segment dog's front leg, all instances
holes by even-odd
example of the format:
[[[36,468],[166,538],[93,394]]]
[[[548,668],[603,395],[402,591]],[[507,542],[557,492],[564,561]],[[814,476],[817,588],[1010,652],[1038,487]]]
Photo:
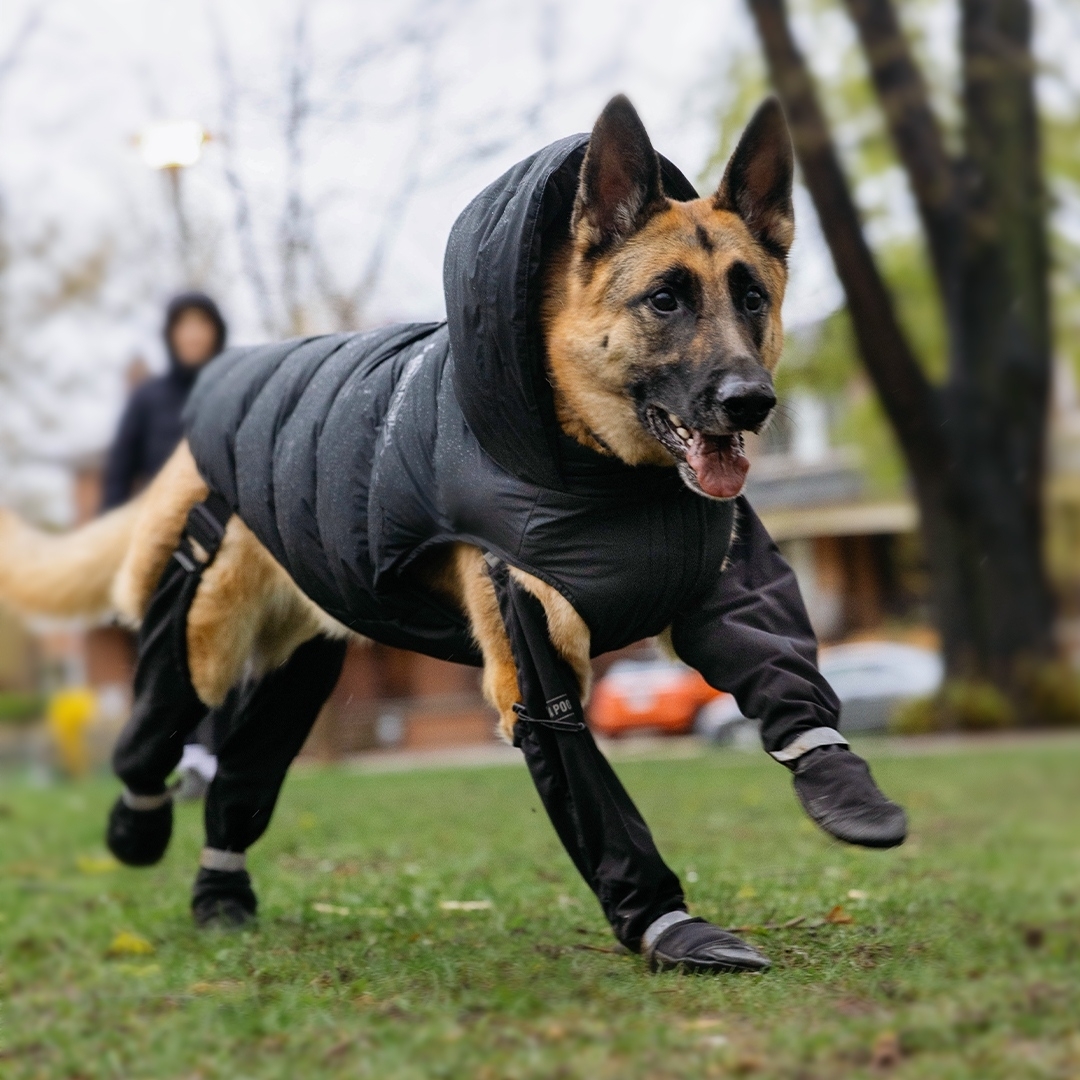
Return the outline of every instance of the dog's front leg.
[[[457,545],[453,555],[454,589],[470,620],[473,634],[484,658],[483,689],[485,697],[499,713],[499,728],[502,735],[511,742],[517,717],[513,707],[520,699],[516,666],[484,555],[478,548],[470,545]],[[552,644],[576,674],[582,701],[586,700],[591,686],[590,635],[588,627],[566,599],[555,589],[526,572],[513,568],[509,571],[520,585],[539,600],[544,609]]]

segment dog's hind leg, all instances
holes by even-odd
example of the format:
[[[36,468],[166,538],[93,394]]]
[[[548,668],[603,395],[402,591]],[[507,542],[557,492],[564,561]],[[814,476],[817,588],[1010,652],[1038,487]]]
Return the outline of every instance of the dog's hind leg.
[[[482,689],[486,698],[499,713],[499,731],[510,742],[517,717],[513,707],[520,699],[516,666],[484,555],[474,546],[461,544],[454,547],[449,585],[468,616],[474,637],[481,650],[484,661]],[[539,600],[544,609],[552,644],[576,674],[582,699],[586,699],[591,685],[590,634],[588,627],[566,599],[552,587],[526,572],[513,568],[509,572],[524,588]]]
[[[321,633],[331,638],[350,637],[350,632],[306,597],[241,519],[234,515],[228,522],[222,543],[212,563],[205,569],[187,617],[187,658],[191,681],[201,701],[215,707],[245,675],[260,675],[284,665],[299,646]]]

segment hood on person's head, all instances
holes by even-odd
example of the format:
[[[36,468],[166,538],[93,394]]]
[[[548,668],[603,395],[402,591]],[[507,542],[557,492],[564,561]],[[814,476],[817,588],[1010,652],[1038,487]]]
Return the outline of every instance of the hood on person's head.
[[[196,310],[206,315],[215,326],[217,333],[217,341],[209,359],[219,354],[225,347],[227,336],[227,326],[216,303],[206,294],[196,291],[190,291],[178,295],[172,299],[168,305],[163,330],[163,335],[171,369],[175,374],[192,379],[198,374],[199,366],[185,365],[175,353],[172,338],[173,331],[181,316],[189,310]]]

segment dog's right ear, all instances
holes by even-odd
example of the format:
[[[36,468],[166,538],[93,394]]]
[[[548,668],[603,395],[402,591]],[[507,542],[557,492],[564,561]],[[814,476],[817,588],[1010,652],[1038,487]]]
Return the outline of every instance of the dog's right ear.
[[[659,160],[638,114],[625,96],[619,95],[611,100],[596,121],[582,166],[571,223],[572,235],[588,252],[597,253],[629,237],[666,203],[662,188]]]

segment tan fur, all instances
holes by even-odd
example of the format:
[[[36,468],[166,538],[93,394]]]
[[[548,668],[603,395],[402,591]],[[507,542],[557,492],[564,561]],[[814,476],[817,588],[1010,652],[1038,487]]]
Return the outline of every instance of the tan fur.
[[[780,316],[787,269],[775,252],[791,242],[791,221],[782,203],[755,222],[756,236],[732,206],[775,183],[776,154],[744,167],[748,189],[733,191],[730,170],[713,198],[678,204],[658,196],[648,205],[633,201],[614,215],[622,231],[617,244],[597,256],[597,205],[575,213],[576,231],[545,258],[541,317],[548,370],[561,428],[579,442],[631,464],[674,464],[669,452],[643,428],[628,390],[632,374],[678,360],[706,363],[715,353],[745,348],[747,329],[734,312],[727,272],[737,260],[750,267],[771,298],[758,354],[769,373],[777,366],[782,344]],[[138,622],[180,537],[189,509],[208,494],[188,447],[183,443],[139,500],[66,537],[49,537],[0,510],[0,598],[27,610],[59,614],[94,614],[109,605]],[[215,561],[206,569],[189,613],[187,632],[189,666],[196,691],[206,704],[216,705],[247,672],[260,673],[282,664],[300,644],[319,633],[342,637],[350,632],[311,602],[242,522],[233,517]],[[484,557],[476,547],[461,544],[423,560],[422,579],[455,599],[467,615],[484,660],[483,693],[499,714],[500,733],[511,739],[519,696],[516,669]],[[633,314],[634,299],[672,265],[686,267],[700,284],[698,331],[675,357],[655,345],[647,324]],[[510,572],[544,607],[551,641],[576,674],[585,700],[591,680],[589,628],[558,590],[514,567]],[[769,123],[784,123],[776,109]]]
[[[516,715],[512,707],[520,700],[515,664],[483,553],[473,545],[455,545],[451,558],[449,585],[470,620],[472,630],[484,660],[482,687],[485,698],[499,713],[499,731],[507,741],[512,741]],[[511,575],[543,604],[552,642],[577,675],[583,702],[587,699],[591,683],[590,648],[590,633],[585,623],[561,594],[539,579],[516,568],[511,568]]]
[[[81,528],[65,534],[52,534],[33,528],[9,510],[0,508],[0,600],[22,613],[64,617],[101,615],[109,611],[111,586],[118,567],[125,554],[140,506],[131,502]]]
[[[201,700],[208,705],[219,705],[233,686],[248,672],[257,675],[283,664],[299,645],[320,633],[344,637],[350,632],[321,610],[296,587],[289,576],[238,517],[232,517],[217,556],[204,573],[189,612],[187,627],[188,662],[193,684]]]

